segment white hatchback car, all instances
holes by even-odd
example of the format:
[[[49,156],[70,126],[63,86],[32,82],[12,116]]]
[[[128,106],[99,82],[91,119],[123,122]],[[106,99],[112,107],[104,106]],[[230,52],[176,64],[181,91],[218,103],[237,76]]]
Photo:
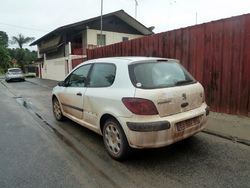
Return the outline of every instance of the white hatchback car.
[[[201,131],[204,127],[210,110],[205,102],[204,88],[179,64],[178,60],[162,58],[146,57],[113,57],[111,58],[103,58],[86,61],[79,65],[69,73],[65,80],[60,82],[53,90],[52,95],[53,111],[56,119],[60,121],[66,117],[95,132],[103,136],[104,144],[110,156],[117,160],[122,160],[128,157],[133,148],[156,148],[166,146],[191,136]]]
[[[25,81],[25,77],[21,69],[19,68],[10,68],[8,69],[7,70],[5,76],[5,80],[6,82],[18,80],[21,81]]]

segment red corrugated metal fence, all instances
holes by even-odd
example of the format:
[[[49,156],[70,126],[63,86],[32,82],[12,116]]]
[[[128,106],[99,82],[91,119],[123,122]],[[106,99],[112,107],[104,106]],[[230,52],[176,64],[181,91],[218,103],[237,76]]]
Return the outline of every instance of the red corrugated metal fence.
[[[72,70],[74,68],[81,63],[87,60],[87,58],[80,58],[78,59],[72,59]]]
[[[102,47],[87,51],[87,55],[88,59],[116,56],[150,56],[165,57],[179,59],[183,66],[204,86],[206,94],[206,100],[213,111],[231,114],[236,114],[250,117],[250,14],[229,18],[189,27],[153,35]]]

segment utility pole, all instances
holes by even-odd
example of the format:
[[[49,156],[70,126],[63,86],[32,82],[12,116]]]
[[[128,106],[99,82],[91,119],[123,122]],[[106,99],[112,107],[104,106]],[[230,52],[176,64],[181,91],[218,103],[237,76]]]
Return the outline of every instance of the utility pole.
[[[102,24],[103,10],[103,0],[101,0],[101,39],[102,37]]]
[[[196,13],[196,26],[197,24],[197,18],[198,16],[196,11]]]

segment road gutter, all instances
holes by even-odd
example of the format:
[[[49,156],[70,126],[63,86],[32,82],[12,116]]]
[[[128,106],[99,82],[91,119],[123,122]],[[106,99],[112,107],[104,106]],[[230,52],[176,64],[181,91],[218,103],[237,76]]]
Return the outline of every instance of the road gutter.
[[[245,145],[250,146],[250,141],[245,139],[240,138],[228,135],[216,132],[217,131],[213,131],[208,129],[205,129],[201,132],[208,134],[222,138],[232,141],[235,143],[240,143]]]

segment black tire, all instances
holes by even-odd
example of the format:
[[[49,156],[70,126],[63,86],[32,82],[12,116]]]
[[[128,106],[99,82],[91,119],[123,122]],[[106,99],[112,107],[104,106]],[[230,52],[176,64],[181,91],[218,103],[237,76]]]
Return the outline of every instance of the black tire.
[[[62,121],[66,118],[65,117],[62,113],[61,107],[59,102],[57,98],[55,97],[53,100],[53,105],[52,103],[53,107],[53,113],[56,119],[56,120],[61,121]]]
[[[105,147],[111,157],[116,160],[121,161],[122,161],[128,158],[132,152],[133,149],[129,146],[127,139],[124,132],[119,123],[116,119],[112,118],[109,118],[105,123],[103,129],[103,139]]]

